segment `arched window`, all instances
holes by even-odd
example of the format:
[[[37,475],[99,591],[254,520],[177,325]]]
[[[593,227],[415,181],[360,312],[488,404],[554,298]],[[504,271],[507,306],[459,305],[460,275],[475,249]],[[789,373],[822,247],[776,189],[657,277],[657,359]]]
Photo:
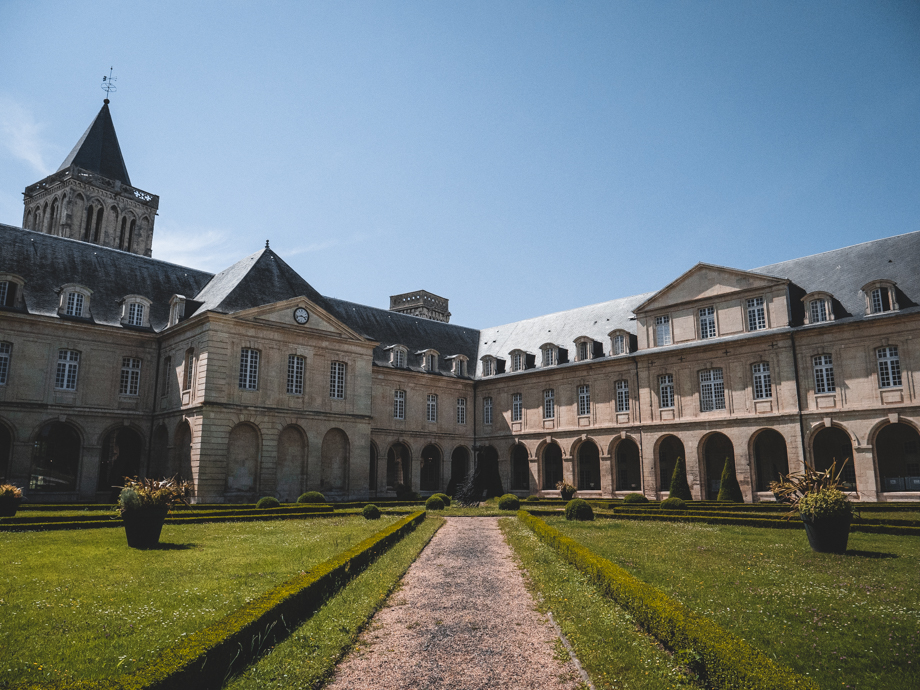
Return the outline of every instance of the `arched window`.
[[[109,498],[114,502],[117,498],[126,477],[134,478],[140,474],[143,451],[143,440],[139,433],[130,428],[123,427],[110,432],[103,441],[97,487],[98,491],[109,493]]]
[[[123,216],[121,220],[121,224],[119,236],[118,247],[120,249],[124,249],[125,239],[126,241],[127,221],[127,216]]]
[[[583,491],[601,491],[600,460],[598,447],[592,441],[585,441],[578,446],[577,457],[578,471],[577,475],[578,479],[577,488]]]
[[[634,492],[641,491],[642,484],[640,454],[637,444],[631,439],[627,438],[621,441],[616,448],[616,491],[629,491]]]
[[[252,425],[245,423],[240,423],[233,427],[230,433],[227,448],[227,458],[226,491],[231,492],[252,492],[256,490],[261,446],[259,431]]]
[[[879,433],[875,442],[876,454],[882,492],[920,492],[920,434],[912,427],[900,422],[887,425]]]
[[[548,443],[543,450],[543,490],[554,490],[558,482],[562,481],[563,477],[563,471],[562,452],[559,446],[554,443]]]
[[[96,243],[100,242],[100,240],[102,233],[102,228],[104,213],[104,208],[98,207],[96,211],[95,222],[92,242]]]
[[[282,502],[293,502],[303,491],[307,465],[307,448],[304,436],[300,429],[294,426],[287,426],[282,431],[278,438],[277,458],[276,495]]]
[[[134,236],[136,225],[136,219],[132,218],[130,222],[127,240],[126,242],[125,249],[127,251],[132,251]]]
[[[706,495],[707,499],[712,500],[717,499],[721,483],[721,477],[726,461],[730,459],[734,461],[734,454],[733,445],[728,437],[723,434],[716,432],[707,437],[704,443],[703,453],[705,460],[706,486],[707,490]]]
[[[425,447],[422,451],[421,457],[420,478],[420,490],[435,492],[440,489],[440,472],[442,455],[437,446],[430,444]]]
[[[322,443],[321,456],[321,481],[320,486],[322,490],[337,491],[342,491],[346,489],[349,459],[349,439],[343,430],[335,428],[328,431],[325,435]]]
[[[29,485],[30,489],[36,491],[76,491],[81,449],[80,437],[74,428],[62,422],[51,422],[43,426],[34,442]]]
[[[530,479],[529,454],[526,447],[522,444],[517,444],[512,448],[511,457],[511,491],[530,491]]]
[[[84,241],[90,241],[92,238],[93,218],[95,210],[94,205],[87,205],[85,219],[83,235]]]

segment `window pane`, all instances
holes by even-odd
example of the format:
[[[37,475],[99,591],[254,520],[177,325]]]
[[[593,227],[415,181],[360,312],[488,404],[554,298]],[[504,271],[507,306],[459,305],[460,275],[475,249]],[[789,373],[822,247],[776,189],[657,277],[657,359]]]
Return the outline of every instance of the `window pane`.
[[[758,297],[759,298],[747,299],[747,305],[748,327],[748,331],[756,331],[766,328],[765,312],[764,305],[764,298]]]
[[[0,343],[0,385],[6,385],[8,379],[11,354],[11,343]]]
[[[658,346],[662,346],[671,344],[671,336],[669,316],[660,316],[655,319],[656,325],[656,343]]]
[[[257,350],[242,348],[241,353],[239,380],[239,388],[247,390],[256,390],[258,383],[258,375],[259,353]]]
[[[345,363],[341,362],[332,362],[330,369],[330,397],[337,399],[344,399],[345,383]]]
[[[624,380],[616,382],[616,402],[617,412],[629,412],[629,389],[628,382]]]
[[[305,357],[291,354],[288,359],[287,384],[287,394],[303,395],[303,389],[305,362]]]
[[[554,419],[554,390],[550,389],[544,391],[544,419]]]
[[[512,402],[512,421],[518,422],[522,420],[522,394],[518,393],[513,395]]]
[[[714,307],[707,307],[699,310],[700,330],[700,335],[701,339],[708,339],[716,336],[716,331],[714,313]]]
[[[483,399],[483,418],[484,424],[489,425],[493,423],[493,416],[492,397],[488,397]]]

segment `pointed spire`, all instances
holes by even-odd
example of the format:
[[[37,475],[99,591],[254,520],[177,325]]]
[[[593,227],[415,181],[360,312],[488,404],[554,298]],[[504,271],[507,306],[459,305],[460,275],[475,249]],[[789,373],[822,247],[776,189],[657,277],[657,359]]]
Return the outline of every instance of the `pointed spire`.
[[[109,100],[105,99],[104,104],[95,119],[58,169],[63,170],[73,165],[98,174],[106,178],[131,185],[130,179],[124,162],[109,109]]]

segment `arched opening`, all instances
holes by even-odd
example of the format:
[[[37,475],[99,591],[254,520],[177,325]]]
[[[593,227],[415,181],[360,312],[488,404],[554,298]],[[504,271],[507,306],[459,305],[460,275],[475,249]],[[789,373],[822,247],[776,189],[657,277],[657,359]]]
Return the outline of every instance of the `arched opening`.
[[[125,250],[132,251],[132,247],[136,225],[136,219],[132,218],[130,222],[128,234],[126,243]]]
[[[563,480],[563,469],[562,452],[559,446],[554,442],[546,445],[543,451],[543,490],[552,490],[556,489],[556,484]]]
[[[708,436],[704,442],[703,452],[705,468],[706,486],[706,499],[715,500],[718,496],[721,483],[721,476],[727,459],[734,459],[733,445],[728,437],[721,433],[716,432]]]
[[[458,486],[462,484],[466,479],[469,471],[469,452],[466,447],[460,446],[453,450],[451,456],[451,475],[446,492],[448,495],[453,496]]]
[[[420,491],[426,491],[437,492],[440,488],[440,471],[442,455],[437,446],[431,444],[422,449],[420,472]]]
[[[11,475],[12,443],[12,435],[10,431],[4,424],[0,424],[0,479],[5,479]]]
[[[325,435],[322,443],[321,456],[321,481],[320,486],[322,490],[337,491],[342,491],[346,489],[346,482],[349,457],[349,441],[345,432],[337,428],[329,430]]]
[[[303,433],[297,427],[287,426],[282,431],[278,438],[276,481],[276,494],[280,501],[293,502],[303,493],[307,462],[306,443]]]
[[[49,233],[55,235],[57,234],[56,230],[58,225],[58,201],[56,197],[52,202],[51,206],[50,217],[50,222],[48,230]]]
[[[399,443],[395,443],[390,446],[387,455],[387,491],[395,491],[398,484],[402,484],[407,489],[411,489],[411,458],[409,450],[405,444]]]
[[[920,492],[920,435],[913,427],[900,422],[887,425],[878,434],[875,444],[879,475],[883,492]]]
[[[583,491],[599,491],[601,488],[600,465],[600,459],[599,450],[595,443],[589,441],[585,441],[579,445],[577,452],[578,478],[577,488]]]
[[[165,424],[161,424],[154,429],[151,441],[150,468],[147,475],[155,479],[164,478],[175,473],[170,471],[168,455],[168,432]]]
[[[369,448],[369,490],[372,494],[376,494],[377,490],[378,464],[378,451],[376,445],[372,442]]]
[[[111,501],[116,501],[120,492],[119,487],[123,486],[125,477],[133,478],[140,475],[141,462],[143,451],[143,439],[137,431],[127,427],[123,427],[109,432],[104,439],[102,447],[97,489],[101,492],[109,492]]]
[[[74,428],[62,422],[50,422],[41,428],[33,446],[29,488],[36,491],[76,491],[81,447],[80,437]]]
[[[483,488],[485,498],[502,495],[504,492],[498,465],[498,451],[492,445],[486,445],[476,449],[476,465],[474,469],[475,485]]]
[[[84,241],[90,241],[92,237],[92,233],[94,210],[94,206],[88,205],[86,209],[83,237]]]
[[[31,209],[26,211],[26,216],[24,224],[24,229],[32,229],[33,213]]]
[[[93,238],[93,242],[98,243],[100,239],[102,228],[104,213],[104,208],[98,207],[96,210],[95,224]]]
[[[252,425],[245,423],[240,423],[233,427],[229,435],[227,450],[226,491],[231,492],[255,492],[257,485],[257,476],[260,456],[261,442],[258,430]]]
[[[118,244],[118,249],[124,249],[124,244],[126,239],[127,217],[123,215],[121,222]]]
[[[629,491],[634,492],[641,491],[642,484],[640,455],[638,445],[631,439],[623,439],[617,446],[615,451],[616,473],[616,491]]]
[[[660,441],[658,450],[659,466],[659,491],[666,491],[670,489],[671,478],[678,458],[686,458],[683,444],[677,436],[670,435],[665,437]]]
[[[823,428],[815,434],[812,443],[812,449],[815,471],[824,471],[829,469],[832,463],[836,462],[836,471],[840,472],[842,464],[847,460],[841,479],[845,491],[856,491],[856,481],[854,465],[852,443],[848,434],[841,428],[832,426]]]
[[[779,481],[780,475],[786,476],[789,472],[787,446],[784,437],[777,431],[773,429],[765,429],[755,437],[753,447],[756,478],[756,491],[761,492],[769,491],[769,484],[773,481]]]
[[[530,491],[530,479],[529,454],[526,447],[522,444],[516,444],[511,451],[511,491]]]
[[[191,428],[187,421],[183,420],[178,426],[176,431],[174,447],[173,474],[177,474],[181,478],[188,481],[193,481],[192,466],[192,439]]]

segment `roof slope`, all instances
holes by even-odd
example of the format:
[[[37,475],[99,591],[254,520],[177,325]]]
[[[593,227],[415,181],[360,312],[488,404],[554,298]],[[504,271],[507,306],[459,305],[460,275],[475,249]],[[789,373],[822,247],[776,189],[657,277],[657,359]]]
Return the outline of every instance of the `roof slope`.
[[[221,313],[230,313],[303,296],[327,310],[326,299],[322,296],[270,249],[266,247],[213,276],[206,286],[193,299],[202,303],[196,312],[213,311]]]
[[[112,119],[107,98],[97,116],[58,169],[59,172],[73,165],[101,175],[106,178],[131,185],[130,179],[123,159]]]
[[[169,300],[173,294],[195,295],[211,278],[212,274],[127,252],[0,224],[0,269],[20,276],[25,280],[24,293],[26,307],[30,313],[56,317],[58,309],[58,289],[65,284],[74,283],[91,289],[90,310],[93,322],[116,326],[121,324],[121,301],[126,295],[139,294],[153,301],[150,311],[150,324],[156,332],[166,327],[169,314]]]

